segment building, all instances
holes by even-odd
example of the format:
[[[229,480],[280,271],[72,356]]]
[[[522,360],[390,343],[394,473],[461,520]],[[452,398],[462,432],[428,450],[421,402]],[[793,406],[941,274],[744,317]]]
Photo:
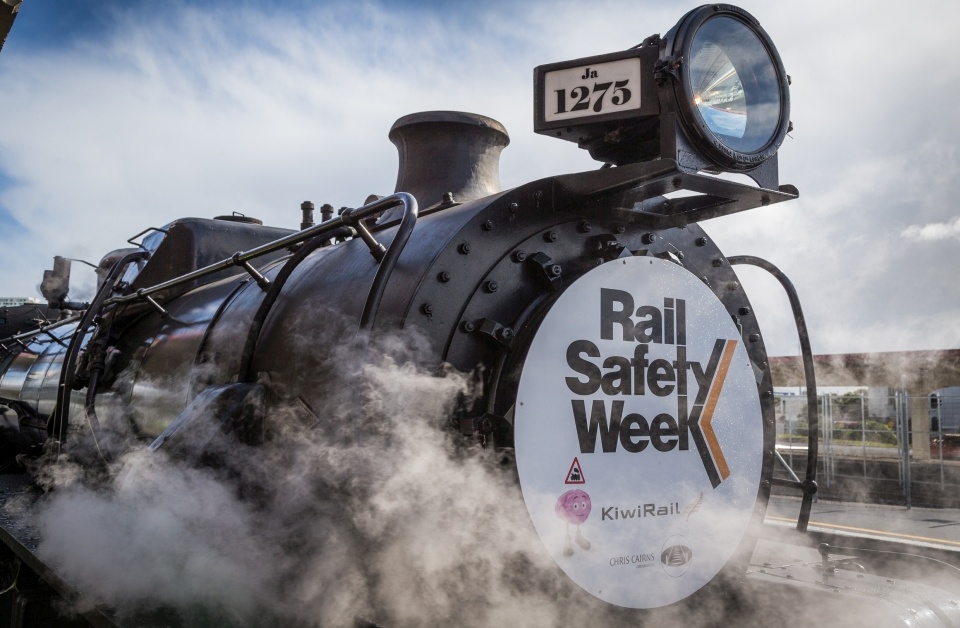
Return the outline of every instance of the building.
[[[7,307],[15,307],[27,304],[40,304],[44,302],[39,299],[30,297],[0,297],[0,308]]]

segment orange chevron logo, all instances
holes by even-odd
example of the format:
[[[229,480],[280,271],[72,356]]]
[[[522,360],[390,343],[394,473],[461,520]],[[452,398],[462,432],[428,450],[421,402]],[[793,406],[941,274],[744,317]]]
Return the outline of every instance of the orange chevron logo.
[[[705,470],[714,489],[724,480],[730,476],[730,470],[712,424],[715,412],[738,342],[731,339],[717,339],[705,373],[712,374],[709,386],[702,386],[698,392],[689,416],[690,432],[695,442]],[[681,397],[680,413],[687,411]]]
[[[730,476],[730,471],[712,425],[713,414],[715,409],[737,344],[737,340],[727,340],[701,417],[701,428],[716,467],[722,480]]]

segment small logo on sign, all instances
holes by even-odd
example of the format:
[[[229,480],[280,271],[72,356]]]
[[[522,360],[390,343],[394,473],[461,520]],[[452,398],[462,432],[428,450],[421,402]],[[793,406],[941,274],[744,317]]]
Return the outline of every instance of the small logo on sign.
[[[681,577],[688,569],[693,557],[693,552],[689,545],[689,541],[681,535],[674,535],[665,541],[661,554],[661,562],[664,570],[670,577]]]
[[[585,484],[585,478],[577,458],[575,457],[567,474],[565,484]]]

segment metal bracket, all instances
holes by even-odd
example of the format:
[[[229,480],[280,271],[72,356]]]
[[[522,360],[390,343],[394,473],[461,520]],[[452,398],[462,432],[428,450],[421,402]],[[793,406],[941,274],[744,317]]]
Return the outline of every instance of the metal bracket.
[[[241,260],[242,252],[236,252],[232,257],[234,264],[241,266],[256,282],[261,289],[265,291],[270,288],[271,282],[251,265],[248,260]]]
[[[549,287],[553,290],[557,290],[561,287],[562,271],[562,267],[556,263],[546,254],[542,252],[537,252],[527,258],[526,264],[533,269],[536,276]]]
[[[495,321],[484,318],[479,321],[475,326],[475,332],[508,349],[512,349],[512,344],[514,337],[514,332],[512,328],[503,325]]]
[[[461,434],[465,436],[476,434],[487,436],[504,427],[509,426],[509,422],[504,417],[488,413],[481,414],[483,415],[472,417],[463,417],[459,419],[459,425]]]
[[[590,237],[587,242],[587,250],[591,253],[593,253],[604,262],[608,262],[618,258],[625,248],[617,239],[613,234],[602,234]]]

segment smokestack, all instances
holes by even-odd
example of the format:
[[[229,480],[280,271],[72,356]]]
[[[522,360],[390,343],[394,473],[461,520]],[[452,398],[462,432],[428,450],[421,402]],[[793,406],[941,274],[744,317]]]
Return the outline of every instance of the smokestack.
[[[43,279],[40,286],[42,295],[47,299],[49,308],[60,308],[68,295],[71,269],[71,260],[60,256],[54,256],[54,265],[52,270],[44,270],[43,275]]]
[[[399,172],[395,191],[413,193],[421,210],[443,203],[445,193],[451,193],[453,202],[461,203],[500,192],[499,157],[502,149],[509,144],[509,137],[504,125],[483,115],[450,111],[430,111],[404,116],[395,122],[389,133],[389,138],[397,147],[399,154]]]

